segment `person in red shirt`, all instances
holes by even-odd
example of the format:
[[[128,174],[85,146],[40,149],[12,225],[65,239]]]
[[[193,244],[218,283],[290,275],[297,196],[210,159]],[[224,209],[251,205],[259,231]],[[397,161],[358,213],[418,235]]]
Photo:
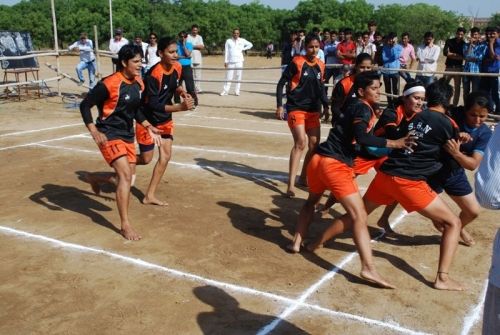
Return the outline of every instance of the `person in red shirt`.
[[[121,233],[127,240],[138,240],[142,238],[130,225],[128,214],[130,191],[135,169],[136,159],[134,140],[134,130],[133,125],[134,119],[144,127],[153,141],[159,143],[159,131],[147,121],[140,108],[141,95],[144,88],[140,75],[142,66],[141,61],[142,49],[138,46],[126,45],[121,48],[118,54],[117,72],[101,80],[88,94],[81,104],[80,109],[84,122],[106,161],[116,171],[112,173],[91,173],[87,175],[87,179],[95,193],[99,194],[101,184],[110,183],[116,185],[116,200],[121,222]],[[94,124],[91,110],[92,106],[97,106],[99,113],[96,124]]]
[[[345,65],[349,65],[353,64],[356,56],[356,45],[352,38],[352,30],[348,28],[344,30],[345,38],[337,47],[337,57],[340,61],[341,64]]]
[[[158,54],[161,60],[148,72],[145,78],[146,87],[143,102],[144,114],[148,121],[161,131],[161,145],[159,145],[159,155],[158,160],[154,168],[151,180],[147,191],[143,200],[143,204],[150,204],[163,206],[168,204],[156,198],[156,190],[165,172],[172,153],[172,148],[174,128],[174,124],[172,118],[172,113],[189,110],[194,108],[194,101],[192,97],[186,93],[180,84],[182,71],[182,67],[178,61],[177,46],[177,40],[174,38],[162,38],[158,43]],[[138,164],[142,165],[147,164],[152,160],[154,151],[155,144],[149,133],[139,124],[137,124],[137,139],[141,153],[138,160]],[[175,93],[184,99],[181,103],[175,104],[171,101]]]
[[[328,101],[324,87],[324,80],[325,64],[320,60],[316,56],[320,48],[319,37],[311,34],[305,38],[306,56],[299,55],[295,57],[283,73],[276,90],[277,102],[276,116],[279,120],[284,118],[284,112],[282,100],[283,96],[283,88],[287,83],[287,119],[294,141],[294,145],[290,153],[289,176],[288,185],[286,196],[295,197],[295,180],[301,157],[307,144],[308,150],[305,157],[299,181],[302,185],[306,185],[306,169],[320,138],[320,122],[321,106],[328,114]]]

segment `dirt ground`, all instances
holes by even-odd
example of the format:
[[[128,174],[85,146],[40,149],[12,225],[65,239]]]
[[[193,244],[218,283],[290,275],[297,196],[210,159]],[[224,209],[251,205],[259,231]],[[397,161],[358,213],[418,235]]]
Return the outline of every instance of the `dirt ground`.
[[[0,251],[2,255],[0,270],[0,334],[257,334],[327,334],[480,334],[482,302],[491,256],[491,243],[499,221],[499,214],[485,209],[469,229],[478,244],[472,247],[459,246],[451,273],[468,287],[465,292],[442,292],[430,288],[437,269],[439,236],[428,221],[416,214],[406,215],[399,207],[391,218],[400,234],[397,239],[382,239],[372,244],[378,270],[397,286],[397,290],[380,290],[359,279],[359,261],[350,233],[338,238],[316,254],[289,255],[283,249],[292,236],[295,222],[306,195],[302,189],[294,200],[283,197],[292,140],[285,122],[274,119],[274,85],[243,84],[241,96],[219,96],[223,83],[203,83],[198,111],[177,114],[173,157],[159,189],[159,196],[168,201],[169,207],[144,206],[140,203],[149,181],[154,164],[139,167],[130,207],[131,222],[144,238],[138,242],[125,241],[118,233],[119,222],[112,190],[96,197],[82,177],[88,171],[110,171],[83,125],[71,96],[86,91],[64,79],[60,85],[65,98],[45,96],[40,99],[23,95],[21,101],[0,99],[0,148],[2,184],[0,191]],[[310,236],[315,237],[343,210],[336,204],[327,216],[316,218]],[[278,81],[280,70],[245,71],[243,79]],[[244,64],[249,67],[278,66],[279,60],[254,57]],[[62,57],[62,70],[73,76],[78,57]],[[380,235],[375,226],[378,211],[368,218],[372,237]],[[202,75],[208,79],[223,79],[223,71],[206,71]],[[205,66],[222,66],[222,57],[207,57]],[[374,173],[357,179],[362,189],[367,187]],[[103,74],[111,72],[110,59],[102,59]],[[41,78],[55,75],[41,64]],[[328,126],[322,125],[322,136],[327,136]],[[56,84],[49,83],[50,91],[56,92]],[[282,319],[271,332],[272,327],[277,317]],[[54,57],[40,60],[55,64]]]

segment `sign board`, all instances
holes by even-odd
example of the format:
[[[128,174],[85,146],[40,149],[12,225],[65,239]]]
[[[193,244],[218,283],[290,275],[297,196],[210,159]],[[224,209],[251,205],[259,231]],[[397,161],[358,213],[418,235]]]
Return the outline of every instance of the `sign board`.
[[[0,31],[0,57],[19,56],[26,55],[33,51],[33,46],[30,34],[29,32]],[[39,66],[36,57],[31,58],[10,60],[0,60],[0,67],[3,69],[30,68],[38,68]]]

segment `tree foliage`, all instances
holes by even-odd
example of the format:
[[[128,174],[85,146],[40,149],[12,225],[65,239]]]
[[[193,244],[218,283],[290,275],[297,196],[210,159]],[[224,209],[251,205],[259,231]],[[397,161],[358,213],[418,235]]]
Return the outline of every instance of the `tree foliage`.
[[[443,11],[438,7],[420,3],[405,6],[397,4],[380,6],[376,8],[365,0],[303,0],[292,10],[273,9],[262,4],[257,0],[241,6],[233,5],[227,0],[113,0],[113,27],[124,27],[126,37],[130,39],[137,35],[145,37],[151,30],[162,36],[173,36],[182,30],[188,30],[193,23],[199,24],[206,46],[210,49],[222,48],[226,39],[230,37],[232,28],[239,27],[243,37],[253,42],[256,48],[261,49],[270,41],[278,43],[286,37],[292,29],[310,29],[314,27],[336,29],[349,27],[356,31],[366,30],[368,20],[375,19],[378,23],[379,30],[383,33],[394,31],[399,35],[403,32],[409,32],[414,39],[419,42],[425,31],[433,31],[436,39],[445,39],[453,33],[463,20],[453,12]],[[100,43],[105,45],[110,37],[109,12],[108,1],[100,0],[55,0],[60,45],[64,46],[76,40],[81,32],[88,32],[93,39],[93,26],[97,25]],[[0,30],[25,30],[31,32],[36,47],[53,47],[53,33],[50,0],[24,0],[13,6],[0,6]],[[499,21],[498,14],[491,19]]]

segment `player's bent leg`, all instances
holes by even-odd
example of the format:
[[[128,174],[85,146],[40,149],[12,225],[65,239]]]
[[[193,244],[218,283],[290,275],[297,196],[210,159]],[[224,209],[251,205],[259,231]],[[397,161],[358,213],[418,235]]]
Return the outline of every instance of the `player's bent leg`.
[[[465,226],[469,224],[479,216],[480,210],[480,206],[476,198],[473,193],[463,196],[450,196],[453,201],[458,205],[461,210],[459,217],[461,221],[461,225],[462,227],[461,231],[460,236],[464,244],[468,246],[471,246],[475,244],[475,242],[473,238],[465,228]]]
[[[300,164],[300,160],[303,152],[306,146],[307,141],[306,137],[305,126],[303,125],[298,125],[290,129],[291,130],[294,142],[290,155],[289,166],[289,175],[288,186],[286,196],[291,197],[295,197],[295,181],[298,170]]]
[[[307,180],[306,176],[307,170],[307,166],[309,162],[314,154],[318,145],[321,136],[320,131],[320,127],[319,127],[306,130],[308,150],[305,156],[303,164],[301,173],[299,179],[299,184],[307,187]]]
[[[294,253],[300,252],[301,247],[307,234],[309,226],[313,219],[315,205],[317,201],[322,197],[322,193],[309,193],[308,199],[307,199],[300,212],[294,236],[292,243],[286,246],[287,251]]]
[[[442,290],[463,290],[463,286],[458,282],[450,278],[449,272],[453,258],[457,248],[461,227],[461,223],[459,218],[455,216],[445,202],[440,197],[436,197],[428,206],[423,209],[418,211],[420,214],[434,221],[435,221],[443,227],[443,234],[440,247],[439,265],[436,278],[434,284],[434,288]]]
[[[154,167],[152,177],[146,194],[143,200],[143,204],[150,204],[154,205],[165,206],[169,204],[156,198],[156,191],[159,184],[166,170],[169,161],[171,157],[172,145],[172,139],[168,138],[162,138],[161,146],[159,148],[159,157],[157,162]]]

